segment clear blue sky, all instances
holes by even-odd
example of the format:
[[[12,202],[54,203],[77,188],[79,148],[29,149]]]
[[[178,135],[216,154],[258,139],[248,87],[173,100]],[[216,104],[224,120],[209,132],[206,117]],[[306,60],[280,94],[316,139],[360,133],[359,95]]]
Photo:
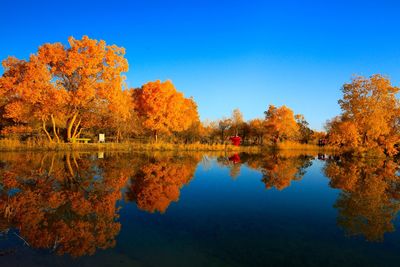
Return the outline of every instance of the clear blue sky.
[[[203,0],[170,1],[166,0],[118,1],[34,1],[0,0],[1,29],[0,58],[4,60],[9,54],[23,59],[36,52],[38,46],[47,42],[67,42],[68,35],[79,39],[84,35],[126,48],[130,69],[127,75],[129,87],[137,87],[150,80],[172,80],[178,89],[188,96],[193,96],[198,103],[201,119],[213,119],[230,115],[232,109],[239,107],[247,118],[262,117],[269,104],[281,105],[285,104],[298,113],[304,114],[313,128],[321,129],[326,120],[340,112],[337,102],[341,95],[340,86],[355,74],[368,76],[375,73],[386,74],[398,86],[400,79],[400,4],[395,1],[231,1]]]

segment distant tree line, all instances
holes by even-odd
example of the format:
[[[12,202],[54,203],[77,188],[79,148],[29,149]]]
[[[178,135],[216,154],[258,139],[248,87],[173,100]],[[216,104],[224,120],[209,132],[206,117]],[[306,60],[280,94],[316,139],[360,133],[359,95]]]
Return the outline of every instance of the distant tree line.
[[[10,56],[2,62],[4,71],[0,81],[0,133],[3,138],[32,139],[46,139],[52,143],[69,142],[83,136],[96,140],[99,133],[105,133],[109,141],[117,142],[134,139],[144,142],[156,142],[160,139],[166,142],[185,143],[228,143],[231,136],[241,136],[242,144],[275,146],[287,141],[308,144],[328,144],[345,152],[367,153],[371,151],[392,156],[398,153],[399,141],[399,102],[396,96],[400,88],[392,86],[389,79],[380,75],[374,75],[369,78],[357,77],[342,87],[343,97],[339,102],[342,113],[326,123],[326,132],[312,131],[303,115],[295,114],[289,107],[269,105],[263,117],[245,121],[240,109],[233,110],[230,117],[217,120],[200,122],[197,105],[194,99],[186,97],[174,87],[171,81],[162,81],[149,82],[138,88],[127,88],[124,75],[128,70],[128,63],[123,48],[84,36],[80,41],[70,37],[67,46],[60,43],[44,44],[25,61]]]

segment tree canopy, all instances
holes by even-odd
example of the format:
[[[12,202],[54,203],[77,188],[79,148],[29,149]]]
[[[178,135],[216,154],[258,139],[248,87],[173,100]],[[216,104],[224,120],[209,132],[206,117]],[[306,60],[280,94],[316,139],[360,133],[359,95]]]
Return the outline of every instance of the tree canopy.
[[[400,108],[399,101],[396,96],[400,89],[392,85],[389,79],[380,75],[374,75],[369,78],[361,77],[356,77],[349,83],[343,85],[343,98],[338,101],[343,113],[326,124],[329,135],[329,140],[332,145],[342,148],[364,151],[374,149],[382,152],[388,155],[393,155],[398,153],[397,146],[400,140],[399,123]]]

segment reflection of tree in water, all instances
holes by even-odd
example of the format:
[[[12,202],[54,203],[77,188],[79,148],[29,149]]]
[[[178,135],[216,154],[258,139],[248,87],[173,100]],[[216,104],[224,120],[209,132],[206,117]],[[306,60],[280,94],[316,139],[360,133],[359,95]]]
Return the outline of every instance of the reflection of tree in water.
[[[17,228],[20,235],[31,247],[49,249],[59,254],[69,254],[75,257],[93,254],[97,248],[105,249],[114,246],[116,236],[120,230],[120,224],[116,222],[117,214],[116,201],[121,198],[120,190],[125,185],[127,178],[124,173],[111,168],[103,169],[99,166],[88,156],[81,157],[77,154],[66,153],[66,155],[48,154],[13,154],[8,158],[2,157],[3,167],[0,171],[0,209],[2,217],[1,222],[8,221],[8,228]],[[111,167],[112,162],[108,162]]]
[[[163,157],[153,157],[144,161],[139,169],[131,179],[131,183],[128,191],[126,194],[128,200],[136,202],[138,208],[150,212],[159,212],[164,213],[167,209],[171,202],[175,202],[179,200],[180,192],[181,188],[192,179],[196,168],[200,160],[200,158],[190,156],[182,158],[165,156]]]
[[[290,186],[291,181],[301,180],[305,174],[305,170],[312,165],[311,161],[312,157],[302,155],[294,157],[284,157],[277,154],[275,155],[268,155],[264,160],[261,166],[263,175],[262,181],[264,182],[267,189],[270,189],[274,187],[279,190],[282,190]]]
[[[230,168],[230,175],[233,177],[239,176],[241,165],[245,164],[250,168],[258,170],[263,174],[262,182],[263,181],[267,189],[275,187],[279,190],[282,190],[290,185],[292,180],[299,180],[305,175],[305,169],[311,166],[313,157],[300,154],[282,154],[278,153],[260,154],[254,154],[240,153],[239,155],[235,154],[229,157],[220,157],[217,159],[219,164]]]
[[[324,170],[326,175],[330,180],[330,185],[334,188],[342,189],[342,191],[335,205],[339,213],[338,224],[345,229],[349,235],[363,235],[367,240],[374,241],[382,241],[385,233],[395,231],[393,221],[400,208],[400,180],[397,174],[398,169],[398,165],[392,161],[383,159],[369,160],[355,159],[357,160],[342,159],[338,161],[328,160]]]

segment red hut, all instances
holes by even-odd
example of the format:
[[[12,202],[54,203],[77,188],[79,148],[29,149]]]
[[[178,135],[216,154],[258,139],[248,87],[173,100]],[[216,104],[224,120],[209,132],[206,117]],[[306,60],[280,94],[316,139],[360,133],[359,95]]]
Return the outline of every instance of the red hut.
[[[237,146],[239,146],[241,142],[241,138],[238,136],[234,136],[230,137],[230,139],[231,143],[232,141],[232,145]]]

